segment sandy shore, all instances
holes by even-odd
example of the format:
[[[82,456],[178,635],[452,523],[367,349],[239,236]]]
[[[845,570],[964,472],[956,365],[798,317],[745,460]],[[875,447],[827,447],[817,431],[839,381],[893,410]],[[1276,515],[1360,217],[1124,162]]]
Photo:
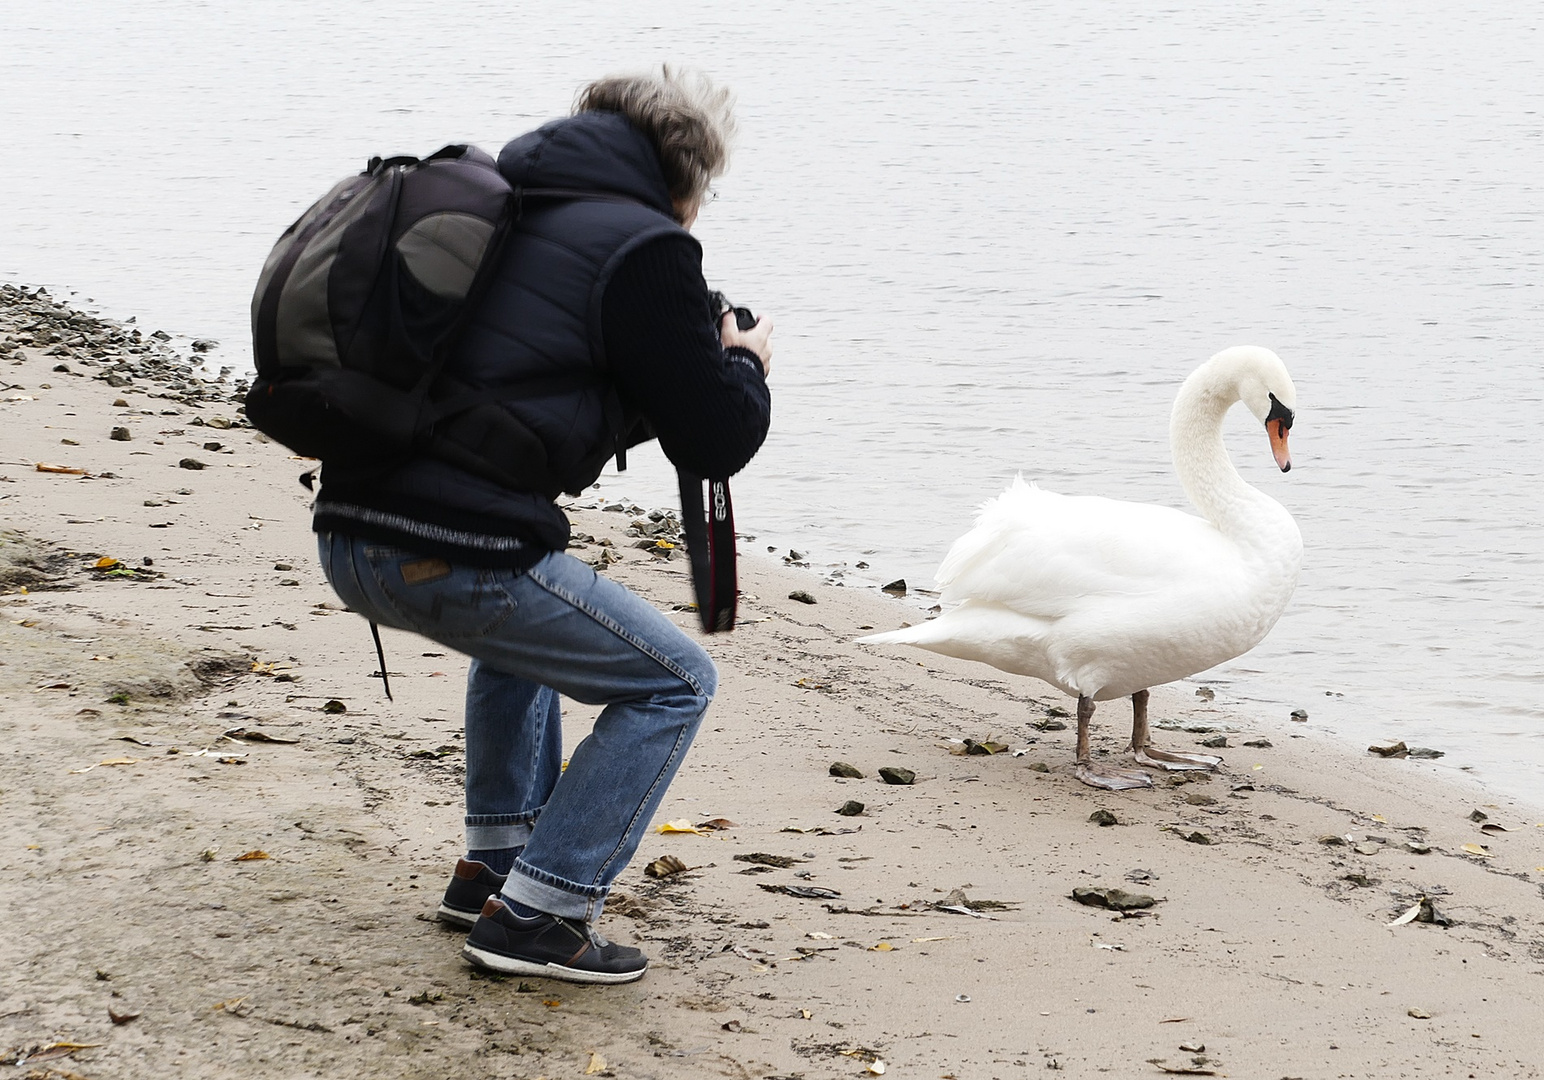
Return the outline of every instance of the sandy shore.
[[[1169,687],[1154,693],[1155,718],[1212,732],[1163,731],[1176,748],[1224,733],[1227,770],[1207,781],[1112,795],[1071,780],[1072,731],[1039,729],[1068,703],[1044,685],[943,658],[851,644],[861,631],[920,617],[917,608],[870,590],[834,587],[771,560],[744,561],[742,627],[704,642],[724,673],[720,695],[658,821],[729,819],[723,831],[651,834],[622,880],[602,929],[653,957],[643,981],[614,989],[488,978],[459,959],[460,936],[431,915],[460,846],[462,658],[404,634],[384,637],[397,702],[384,700],[367,627],[333,598],[317,567],[299,461],[242,426],[228,387],[179,380],[173,367],[105,378],[130,339],[103,348],[100,326],[76,346],[23,327],[52,324],[14,294],[0,298],[0,887],[0,1058],[28,1077],[860,1077],[1158,1076],[1169,1070],[1255,1077],[1539,1077],[1544,963],[1544,813],[1467,787],[1423,761],[1374,759],[1306,725]],[[587,557],[691,627],[684,558],[663,560],[635,546],[633,508],[609,512],[580,501],[573,515]],[[1072,890],[1102,886],[1150,895],[1157,903],[1127,916],[1073,902]],[[1096,719],[1101,750],[1119,755],[1129,715],[1112,703]],[[1425,896],[1443,921],[1388,926]],[[655,881],[643,867],[667,854],[692,868]],[[569,705],[569,745],[583,737],[593,711]],[[1010,753],[960,755],[964,739],[1005,743]],[[886,765],[914,771],[910,787],[877,779]],[[829,775],[834,761],[856,765],[862,780]]]

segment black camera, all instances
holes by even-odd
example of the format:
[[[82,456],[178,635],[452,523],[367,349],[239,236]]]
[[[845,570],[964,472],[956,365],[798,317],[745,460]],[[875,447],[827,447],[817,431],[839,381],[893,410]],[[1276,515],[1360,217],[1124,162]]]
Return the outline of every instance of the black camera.
[[[759,321],[749,308],[735,306],[722,292],[712,291],[709,295],[711,309],[714,313],[714,320],[715,326],[721,323],[724,315],[730,311],[734,312],[738,329],[742,331],[752,329]]]

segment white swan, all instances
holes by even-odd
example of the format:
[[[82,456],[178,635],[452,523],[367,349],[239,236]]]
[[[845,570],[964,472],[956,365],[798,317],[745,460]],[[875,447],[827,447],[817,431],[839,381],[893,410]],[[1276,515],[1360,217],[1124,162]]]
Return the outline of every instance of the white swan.
[[[1232,465],[1222,439],[1223,416],[1240,400],[1266,427],[1276,462],[1284,473],[1290,469],[1286,437],[1294,419],[1295,389],[1284,364],[1268,349],[1244,346],[1221,351],[1193,372],[1181,386],[1171,416],[1170,435],[1175,471],[1202,519],[1167,507],[1050,493],[1017,478],[1007,492],[982,507],[974,529],[955,542],[936,573],[944,601],[959,604],[930,622],[858,639],[865,642],[906,644],[1039,678],[1078,698],[1077,778],[1093,786],[1115,789],[1152,785],[1148,773],[1097,766],[1090,757],[1089,728],[1095,702],[1131,695],[1133,706],[1132,746],[1140,763],[1174,769],[1216,768],[1221,758],[1161,751],[1148,746],[1147,688],[1183,678],[1243,654],[1259,642],[1277,621],[1293,593],[1301,566],[1302,540],[1293,518],[1279,503],[1244,482]]]

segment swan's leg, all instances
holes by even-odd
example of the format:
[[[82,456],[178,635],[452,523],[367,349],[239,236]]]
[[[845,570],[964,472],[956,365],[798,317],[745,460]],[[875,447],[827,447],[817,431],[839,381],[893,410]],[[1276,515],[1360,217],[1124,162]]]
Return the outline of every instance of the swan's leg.
[[[1150,734],[1147,716],[1149,691],[1144,689],[1132,695],[1133,721],[1132,748],[1138,763],[1152,767],[1158,767],[1173,771],[1200,770],[1215,770],[1223,761],[1218,756],[1165,751],[1149,745]]]
[[[1147,773],[1136,770],[1121,770],[1095,764],[1091,757],[1090,734],[1091,719],[1095,708],[1093,700],[1086,696],[1080,696],[1078,702],[1077,760],[1073,775],[1087,785],[1109,790],[1123,790],[1141,787],[1152,787],[1153,781]]]

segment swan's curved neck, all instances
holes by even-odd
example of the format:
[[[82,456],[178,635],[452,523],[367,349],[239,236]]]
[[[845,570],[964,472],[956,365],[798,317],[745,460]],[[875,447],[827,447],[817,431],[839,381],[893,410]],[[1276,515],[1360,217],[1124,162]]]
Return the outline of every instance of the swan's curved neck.
[[[1191,502],[1202,515],[1230,538],[1240,542],[1248,540],[1263,503],[1275,508],[1275,502],[1246,483],[1233,466],[1223,441],[1223,421],[1230,407],[1240,400],[1233,386],[1219,386],[1199,371],[1183,384],[1171,414],[1171,448],[1176,472]]]

